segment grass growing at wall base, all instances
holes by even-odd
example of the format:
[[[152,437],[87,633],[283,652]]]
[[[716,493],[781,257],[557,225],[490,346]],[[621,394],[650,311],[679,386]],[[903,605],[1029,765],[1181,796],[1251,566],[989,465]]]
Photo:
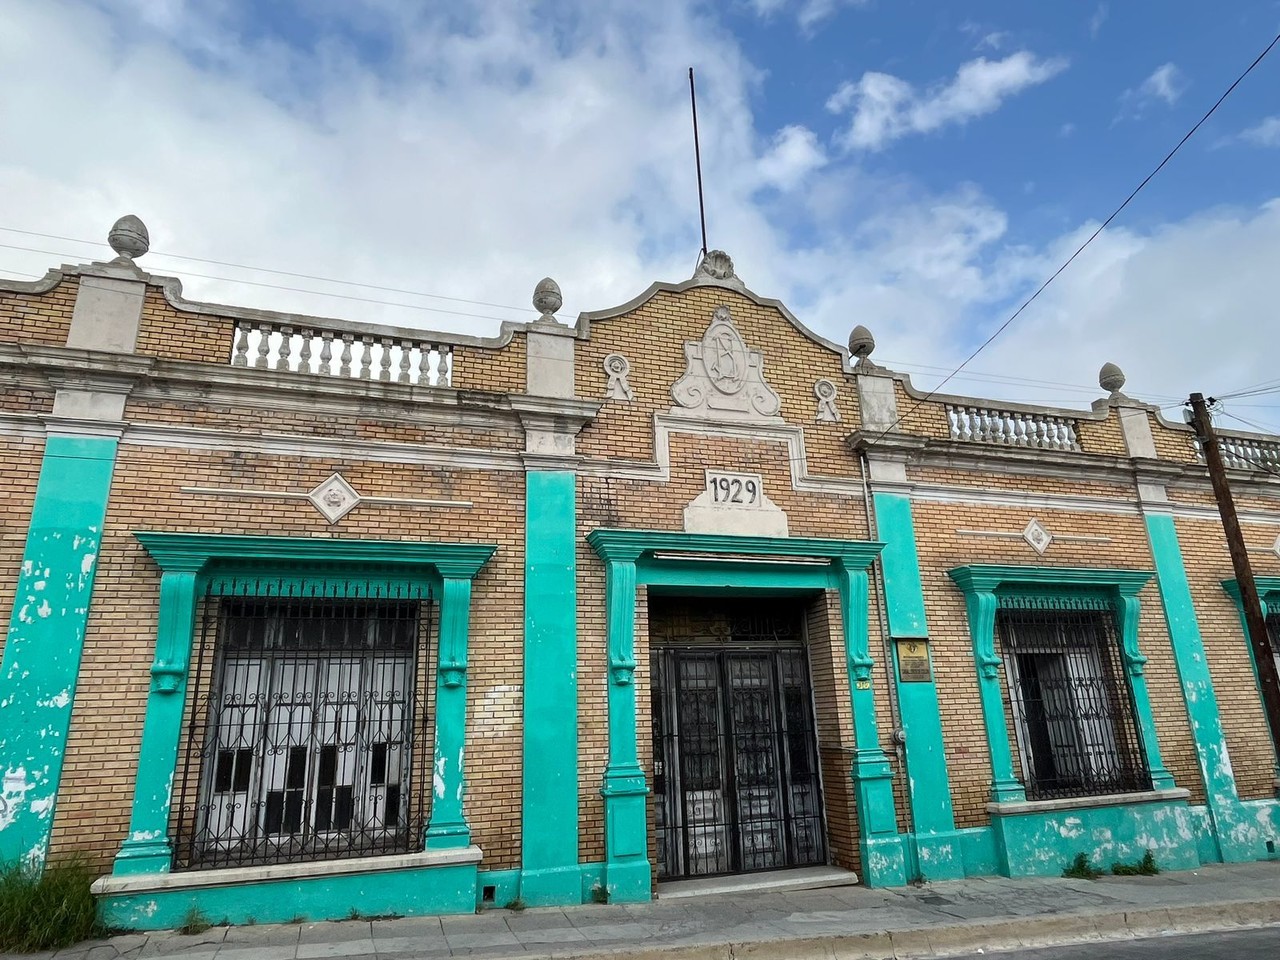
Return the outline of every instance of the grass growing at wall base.
[[[0,951],[29,952],[64,947],[90,938],[99,932],[94,900],[89,888],[95,876],[81,862],[70,862],[47,866],[43,873],[23,865],[12,865],[0,869]]]

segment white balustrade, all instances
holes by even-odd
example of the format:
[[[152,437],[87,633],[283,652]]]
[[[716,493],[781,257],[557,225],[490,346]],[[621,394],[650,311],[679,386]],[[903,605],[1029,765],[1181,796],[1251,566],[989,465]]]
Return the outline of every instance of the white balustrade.
[[[1225,466],[1234,469],[1255,471],[1280,472],[1280,440],[1271,440],[1255,437],[1223,434],[1219,431],[1218,436],[1220,453]],[[1200,457],[1203,461],[1203,452],[1197,439],[1195,446]]]
[[[376,333],[353,333],[242,320],[236,322],[231,360],[233,366],[348,378],[433,386],[451,386],[453,344],[396,334]]]
[[[949,425],[949,435],[953,440],[1045,450],[1080,451],[1077,420],[1040,411],[1034,412],[999,409],[992,407],[947,404],[945,409]]]

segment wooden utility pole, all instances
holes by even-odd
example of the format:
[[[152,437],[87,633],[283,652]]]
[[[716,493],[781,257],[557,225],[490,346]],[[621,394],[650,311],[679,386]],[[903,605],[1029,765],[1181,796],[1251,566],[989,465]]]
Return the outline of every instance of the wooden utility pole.
[[[1270,729],[1274,749],[1280,761],[1280,678],[1262,607],[1221,454],[1204,396],[1199,393],[1192,393],[1189,400],[1192,412],[1191,423],[1200,442],[1219,509],[1241,599],[1250,643],[1257,669],[1264,709]]]

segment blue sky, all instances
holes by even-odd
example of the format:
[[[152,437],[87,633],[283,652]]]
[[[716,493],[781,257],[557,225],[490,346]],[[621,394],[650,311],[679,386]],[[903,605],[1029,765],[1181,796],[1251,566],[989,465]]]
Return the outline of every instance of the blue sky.
[[[628,300],[653,280],[688,277],[699,249],[685,70],[697,68],[711,245],[728,250],[750,288],[785,301],[803,321],[838,342],[859,322],[877,334],[879,357],[929,386],[1002,322],[1170,148],[1280,29],[1278,0],[1137,0],[950,3],[939,0],[654,0],[623,2],[496,0],[412,3],[395,0],[5,0],[0,46],[0,100],[0,226],[96,242],[121,212],[141,214],[154,236],[148,269],[182,277],[188,296],[378,322],[488,334],[504,319],[526,319],[533,284],[549,273],[565,288],[565,317]],[[1270,279],[1280,251],[1280,51],[1269,57],[1107,233],[949,391],[1082,407],[1098,396],[1096,369],[1110,359],[1129,373],[1128,393],[1166,404],[1195,389],[1218,393],[1273,378],[1280,322]],[[104,247],[0,231],[0,277],[40,275],[51,264],[101,258]],[[1280,427],[1280,408],[1240,405],[1237,414]],[[378,289],[283,277],[248,266],[360,282]],[[235,267],[165,257],[206,257]]]

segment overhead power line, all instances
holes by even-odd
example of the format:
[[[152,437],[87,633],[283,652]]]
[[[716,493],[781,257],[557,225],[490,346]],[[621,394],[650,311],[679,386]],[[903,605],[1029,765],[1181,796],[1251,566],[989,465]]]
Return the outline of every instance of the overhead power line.
[[[1023,313],[1127,207],[1132,201],[1172,159],[1182,147],[1216,111],[1237,87],[1263,60],[1280,41],[1279,32],[1239,76],[1234,80],[1208,110],[1184,135],[1156,166],[1054,272],[980,345],[909,410],[897,417],[893,423],[878,435],[877,442],[918,409],[980,354],[1020,317]]]
[[[149,250],[149,256],[166,258],[233,268],[295,278],[382,291],[395,294],[415,296],[523,312],[538,312],[531,307],[522,307],[407,289],[389,287],[370,283],[338,279],[212,259]],[[0,231],[47,239],[103,247],[103,242],[49,234],[0,225]],[[79,254],[55,253],[27,248],[0,244],[5,248],[45,254],[55,256],[79,256]],[[245,283],[250,281],[232,280]]]
[[[351,301],[462,317],[508,322],[513,318],[481,314],[425,305],[390,301],[335,292],[323,291],[243,279],[196,273],[184,271],[186,277],[218,281],[325,297],[337,298]],[[10,244],[0,244],[0,249],[7,249],[58,257],[73,257],[77,254],[45,250]],[[284,273],[280,271],[264,271],[275,273]],[[353,284],[359,286],[373,286],[362,284]],[[392,289],[376,287],[374,289]],[[426,294],[418,294],[424,296],[434,296]]]

